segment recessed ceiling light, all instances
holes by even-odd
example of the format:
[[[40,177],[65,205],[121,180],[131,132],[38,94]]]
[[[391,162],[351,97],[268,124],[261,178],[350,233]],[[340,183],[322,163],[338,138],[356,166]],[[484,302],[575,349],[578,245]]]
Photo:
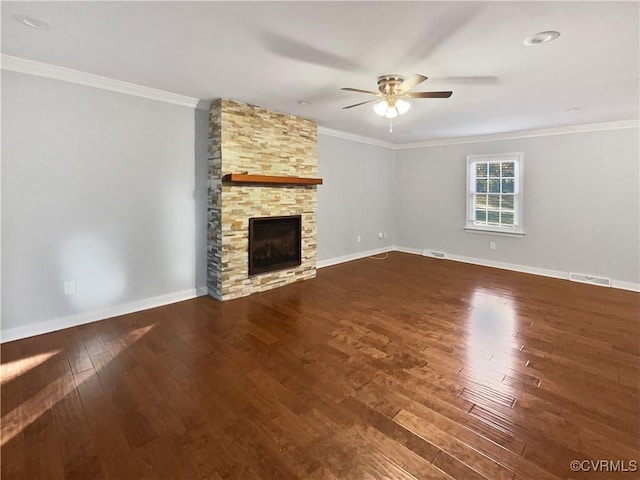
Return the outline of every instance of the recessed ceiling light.
[[[581,110],[584,108],[581,106],[575,106],[568,108],[564,111],[569,112],[576,112]]]
[[[560,33],[556,31],[544,31],[546,32],[541,32],[528,37],[524,40],[524,44],[528,46],[533,46],[538,45],[552,41],[556,39],[560,36]]]
[[[309,106],[307,105],[312,105],[312,102],[307,100],[299,100],[297,103],[300,105]]]
[[[49,23],[44,20],[29,15],[23,14],[12,15],[14,19],[22,24],[31,28],[44,30],[50,28]]]

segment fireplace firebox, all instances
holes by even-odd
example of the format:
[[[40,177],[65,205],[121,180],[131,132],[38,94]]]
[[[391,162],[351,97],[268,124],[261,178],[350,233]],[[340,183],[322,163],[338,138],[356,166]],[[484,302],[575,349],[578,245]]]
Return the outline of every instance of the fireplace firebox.
[[[249,219],[249,246],[248,251],[249,275],[253,275],[297,266],[301,264],[301,215],[292,216],[262,217]]]

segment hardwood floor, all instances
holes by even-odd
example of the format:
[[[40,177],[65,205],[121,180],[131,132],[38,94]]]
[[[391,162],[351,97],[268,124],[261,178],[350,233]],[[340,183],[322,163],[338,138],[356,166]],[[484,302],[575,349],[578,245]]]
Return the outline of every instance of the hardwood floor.
[[[640,294],[405,254],[391,253],[386,260],[365,259],[319,270],[317,279],[224,303],[205,297],[2,345],[2,479],[80,478],[283,479],[563,479],[640,478],[632,463],[640,461]],[[571,472],[571,460],[619,462],[594,465],[598,471]]]

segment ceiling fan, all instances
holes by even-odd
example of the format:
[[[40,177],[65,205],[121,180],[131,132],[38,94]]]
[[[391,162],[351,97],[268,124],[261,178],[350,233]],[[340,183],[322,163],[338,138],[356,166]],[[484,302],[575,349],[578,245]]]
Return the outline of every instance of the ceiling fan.
[[[344,110],[374,102],[378,102],[374,107],[374,111],[379,115],[387,118],[392,119],[407,112],[410,107],[410,103],[405,100],[411,98],[448,98],[452,95],[453,91],[425,92],[411,92],[410,90],[419,84],[427,80],[427,77],[419,74],[412,75],[406,79],[400,75],[394,74],[387,74],[378,77],[377,83],[379,92],[347,87],[340,88],[344,91],[350,91],[374,95],[378,98],[343,107]]]

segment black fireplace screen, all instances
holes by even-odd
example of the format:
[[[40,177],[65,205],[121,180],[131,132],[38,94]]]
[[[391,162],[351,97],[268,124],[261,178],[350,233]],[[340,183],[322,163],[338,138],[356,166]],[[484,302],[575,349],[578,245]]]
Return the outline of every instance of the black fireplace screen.
[[[301,264],[301,215],[294,216],[249,218],[249,248],[248,252],[249,270],[249,275],[284,269]]]

